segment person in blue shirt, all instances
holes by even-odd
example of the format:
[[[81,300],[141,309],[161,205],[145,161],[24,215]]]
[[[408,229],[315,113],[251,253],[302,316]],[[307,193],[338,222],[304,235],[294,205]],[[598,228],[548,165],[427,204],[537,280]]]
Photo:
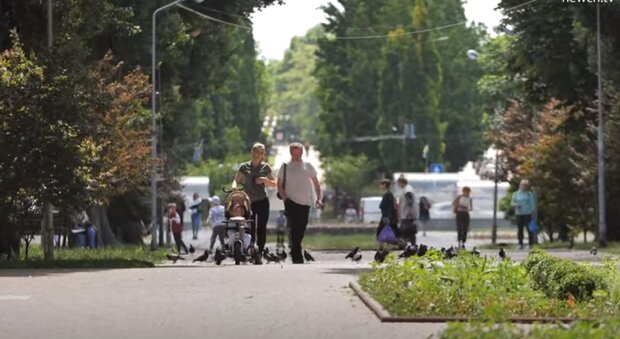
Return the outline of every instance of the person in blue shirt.
[[[513,193],[511,204],[515,210],[516,219],[518,230],[519,249],[523,249],[524,227],[528,233],[528,241],[530,249],[535,242],[536,233],[535,234],[529,230],[528,226],[536,209],[535,197],[533,193],[529,188],[529,181],[525,179],[520,181],[519,190]]]

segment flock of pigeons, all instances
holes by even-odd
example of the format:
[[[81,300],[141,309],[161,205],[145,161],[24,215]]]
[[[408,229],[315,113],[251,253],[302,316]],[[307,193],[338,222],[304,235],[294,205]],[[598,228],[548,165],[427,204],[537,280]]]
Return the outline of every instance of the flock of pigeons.
[[[424,256],[428,251],[435,248],[422,244],[408,244],[398,256],[398,258],[408,258],[416,255],[420,257]],[[287,258],[287,252],[282,248],[277,248],[275,253],[270,251],[267,247],[263,250],[262,257],[269,263],[278,263],[285,262]],[[345,258],[357,263],[362,259],[362,254],[360,247],[356,247],[348,253]],[[442,253],[445,259],[451,259],[458,256],[458,251],[453,245],[447,249],[442,247],[439,251]],[[374,261],[378,263],[383,263],[390,252],[386,249],[378,249],[374,256]],[[218,248],[214,254],[214,260],[217,265],[221,264],[227,257],[222,250]],[[206,249],[201,255],[195,258],[192,262],[206,262],[210,254]],[[165,256],[175,264],[178,260],[186,260],[181,255],[169,253]],[[303,255],[306,262],[311,262],[316,261],[307,250],[303,250]],[[499,258],[506,260],[510,259],[502,246],[498,254]],[[480,256],[480,252],[474,247],[469,253],[475,256]],[[595,257],[598,253],[598,249],[594,246],[589,252]],[[196,251],[194,247],[190,244],[188,251],[193,255]]]
[[[262,256],[266,261],[268,263],[272,262],[277,263],[285,262],[288,256],[286,252],[283,248],[277,248],[275,253],[270,251],[266,246],[263,251]],[[222,250],[219,248],[215,250],[213,261],[219,266],[227,257]],[[195,258],[192,262],[206,262],[208,259],[210,254],[209,250],[205,250],[201,255]],[[178,254],[168,253],[166,255],[167,259],[175,263],[179,260],[185,260],[185,258]],[[306,262],[316,261],[311,254],[306,250],[303,251],[303,256]],[[193,255],[196,251],[194,247],[190,244],[188,252]]]
[[[429,250],[434,249],[433,247],[429,247],[424,244],[409,244],[404,248],[403,252],[398,255],[398,258],[408,258],[416,255],[420,257],[424,256]],[[360,247],[356,247],[345,256],[345,259],[350,259],[354,262],[359,262],[362,258],[362,254]],[[458,256],[458,251],[453,245],[447,249],[442,247],[440,251],[446,259],[451,259]],[[390,252],[386,249],[378,249],[374,256],[374,261],[378,263],[383,263]],[[469,252],[473,255],[480,256],[480,252],[475,247]],[[507,259],[506,254],[503,248],[501,248],[499,254],[502,259]]]

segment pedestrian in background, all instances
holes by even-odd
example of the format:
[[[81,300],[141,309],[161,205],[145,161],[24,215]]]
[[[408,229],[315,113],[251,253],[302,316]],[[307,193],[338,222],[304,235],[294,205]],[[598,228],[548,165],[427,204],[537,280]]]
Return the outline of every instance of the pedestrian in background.
[[[181,223],[181,219],[179,214],[176,209],[176,203],[171,203],[167,206],[169,206],[168,222],[173,235],[177,250],[178,253],[181,254],[181,248],[183,248],[184,252],[183,254],[187,254],[189,253],[188,249],[182,239],[183,224]]]
[[[304,260],[302,252],[302,243],[308,222],[309,214],[312,203],[312,188],[314,188],[316,199],[314,204],[318,210],[322,207],[322,197],[320,185],[317,178],[317,171],[311,163],[302,160],[304,148],[302,144],[296,142],[289,145],[289,149],[291,156],[291,160],[287,163],[283,164],[278,174],[278,179],[277,183],[279,195],[284,202],[287,220],[287,224],[290,229],[291,235],[291,255],[293,264],[303,264]]]
[[[398,218],[400,218],[399,223],[400,231],[404,238],[412,244],[416,244],[416,238],[417,228],[415,223],[418,216],[418,213],[415,202],[415,192],[411,185],[409,185],[407,180],[402,173],[397,180],[397,187],[395,191],[395,196],[397,200],[399,208]]]
[[[528,229],[529,224],[532,220],[533,214],[536,209],[536,201],[533,193],[529,188],[529,181],[526,179],[522,179],[520,183],[518,191],[514,192],[511,200],[511,204],[515,210],[518,232],[519,249],[523,249],[524,227],[527,231],[528,235],[528,242],[530,247],[534,244],[536,235]]]
[[[218,237],[219,239],[221,248],[224,249],[225,245],[226,230],[225,219],[225,210],[224,206],[220,205],[220,199],[218,196],[214,196],[209,199],[211,206],[209,210],[209,214],[207,218],[207,225],[212,225],[212,233],[210,241],[209,251],[212,252],[216,241]]]
[[[421,196],[423,197],[420,197],[419,206],[419,215],[418,219],[423,233],[421,235],[426,236],[425,230],[428,223],[430,219],[430,211],[431,205],[427,198],[425,196]]]
[[[457,229],[458,247],[464,250],[468,231],[470,224],[470,213],[473,209],[473,201],[470,195],[471,191],[470,187],[466,186],[462,190],[462,194],[458,196],[453,203],[454,212],[456,215],[456,223]]]
[[[202,200],[197,192],[193,194],[193,199],[190,205],[191,220],[192,224],[193,239],[197,239],[197,237],[201,224],[202,213],[201,210]]]
[[[379,247],[382,249],[385,243],[397,243],[400,235],[397,225],[398,221],[397,214],[395,207],[395,198],[393,194],[390,190],[391,183],[390,180],[382,179],[379,183],[379,187],[383,195],[379,207],[381,211],[381,219],[377,228],[376,233],[377,240],[379,243]]]

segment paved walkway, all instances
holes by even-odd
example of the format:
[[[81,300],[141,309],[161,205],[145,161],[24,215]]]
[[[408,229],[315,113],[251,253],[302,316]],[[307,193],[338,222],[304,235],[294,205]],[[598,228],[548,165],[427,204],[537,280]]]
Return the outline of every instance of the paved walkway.
[[[286,338],[426,338],[441,331],[445,324],[408,324],[380,323],[375,316],[348,288],[348,283],[354,280],[361,271],[368,270],[374,253],[368,250],[359,264],[344,260],[344,252],[313,252],[317,262],[301,265],[291,265],[290,260],[283,264],[247,265],[235,266],[230,259],[218,267],[211,262],[192,264],[189,260],[165,267],[150,269],[90,270],[0,270],[0,338],[247,338],[259,339]],[[454,242],[453,235],[442,232],[430,232],[420,241],[438,247]],[[593,257],[582,251],[553,252],[567,258],[589,260]],[[202,230],[198,240],[192,242],[197,248],[205,248],[210,234]],[[527,251],[515,251],[508,254],[515,260],[521,260]],[[485,255],[496,256],[495,251],[482,251]],[[185,240],[191,240],[191,231],[186,231]],[[489,240],[472,240],[472,246],[476,241],[485,242]]]

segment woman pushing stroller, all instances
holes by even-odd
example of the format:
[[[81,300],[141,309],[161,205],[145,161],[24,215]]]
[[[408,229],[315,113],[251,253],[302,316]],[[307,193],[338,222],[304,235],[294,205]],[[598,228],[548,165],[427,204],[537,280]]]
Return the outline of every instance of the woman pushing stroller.
[[[266,187],[276,187],[276,182],[274,178],[269,164],[264,161],[265,153],[265,146],[261,143],[256,143],[252,146],[251,153],[251,160],[241,165],[232,183],[232,188],[236,189],[239,184],[243,185],[243,190],[249,197],[251,204],[251,208],[252,216],[254,221],[251,225],[251,234],[252,242],[256,242],[259,252],[262,253],[265,246],[266,238],[266,228],[269,216],[270,205],[266,190]],[[262,264],[262,261],[258,258],[256,264]]]

